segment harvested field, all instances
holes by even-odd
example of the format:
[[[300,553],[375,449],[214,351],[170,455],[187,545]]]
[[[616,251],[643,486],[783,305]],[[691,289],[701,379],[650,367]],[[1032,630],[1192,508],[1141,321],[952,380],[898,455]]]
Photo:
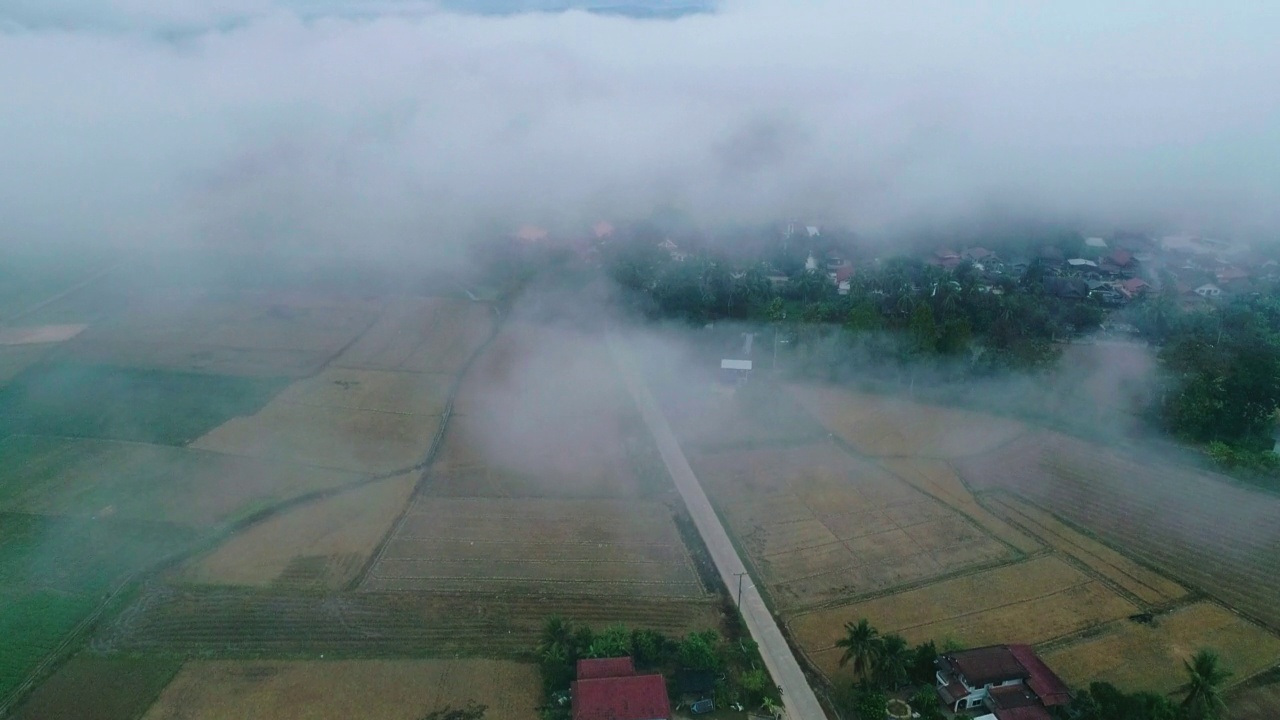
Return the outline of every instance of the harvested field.
[[[0,390],[0,434],[31,434],[110,439],[176,445],[187,443],[233,417],[255,412],[285,385],[278,379],[242,378],[113,367],[62,364],[33,366]]]
[[[423,492],[443,496],[594,498],[651,497],[672,491],[649,436],[619,378],[612,359],[601,337],[564,328],[509,321],[467,374],[459,388],[449,429]],[[657,472],[641,474],[640,467],[656,464]]]
[[[869,594],[977,565],[1008,559],[1013,553],[966,519],[873,464],[850,456],[832,443],[697,455],[691,458],[695,471],[740,543],[760,571],[775,604],[790,610],[843,597]]]
[[[313,491],[345,485],[363,477],[356,474],[170,447],[109,441],[12,436],[0,442],[0,454],[7,460],[0,470],[0,510],[101,519],[162,521],[199,529],[230,522],[269,503]]]
[[[734,393],[700,392],[669,393],[658,397],[666,416],[682,445],[690,451],[709,451],[739,447],[748,448],[771,444],[807,443],[825,439],[829,433],[793,399],[762,380],[750,384]],[[706,377],[703,384],[710,386],[718,381],[716,377]],[[656,388],[660,393],[664,386],[658,383]]]
[[[1054,549],[1077,560],[1140,601],[1149,605],[1161,605],[1184,597],[1187,593],[1186,588],[1151,570],[1138,564],[1107,546],[1069,527],[1050,514],[1012,495],[1003,494],[991,497],[990,502],[995,511],[1049,543]]]
[[[58,343],[71,339],[87,328],[86,324],[63,324],[59,325],[46,325],[11,327],[0,326],[0,346],[13,346]]]
[[[1262,678],[1228,694],[1227,699],[1228,710],[1225,716],[1230,720],[1274,720],[1280,704],[1280,667],[1270,671]]]
[[[1140,561],[1157,568],[1276,629],[1280,629],[1280,522],[1280,497],[1234,484],[1231,480],[1152,458],[1142,459],[1054,433],[1043,433],[1022,439],[991,453],[957,462],[957,470],[977,488],[1009,488],[1039,506],[1087,530]]]
[[[331,368],[323,371],[317,375],[294,383],[283,390],[277,397],[276,401],[308,406],[421,415],[442,415],[453,378],[449,375]]]
[[[440,426],[441,418],[437,415],[417,415],[327,406],[303,405],[277,400],[250,417],[232,419],[191,443],[189,447],[234,455],[291,461],[315,467],[377,474],[406,470],[423,461]]]
[[[388,531],[411,494],[419,474],[409,473],[302,506],[241,531],[207,554],[189,562],[179,575],[185,582],[255,586],[280,586],[336,590],[353,581],[369,556]]]
[[[1032,535],[1025,533],[990,511],[981,504],[946,461],[911,458],[890,458],[882,460],[881,464],[901,479],[921,491],[932,496],[980,524],[989,533],[1023,553],[1031,554],[1043,549],[1043,545]]]
[[[109,320],[96,324],[68,344],[68,350],[81,362],[252,376],[305,376],[313,373],[373,324],[381,309],[380,301],[363,297],[279,292],[209,292],[180,290],[167,292],[157,291],[135,298]]]
[[[655,503],[607,501],[508,500],[476,498],[438,498],[422,496],[417,498],[363,584],[369,590],[464,591],[496,592],[520,588],[546,593],[593,594],[671,597],[697,597],[704,594],[667,506]]]
[[[835,385],[788,385],[791,396],[823,424],[862,454],[879,457],[957,458],[989,451],[1025,433],[1025,426],[1016,421],[984,414],[851,391]]]
[[[13,716],[17,720],[45,720],[53,718],[74,718],[78,720],[119,720],[140,717],[179,670],[180,665],[177,661],[165,659],[100,658],[82,654],[73,658],[37,688],[22,704]]]
[[[1070,684],[1082,687],[1095,680],[1104,680],[1130,691],[1173,692],[1186,680],[1183,662],[1200,649],[1209,648],[1219,654],[1225,667],[1234,674],[1229,682],[1238,682],[1280,662],[1280,638],[1214,603],[1200,602],[1155,617],[1154,623],[1146,625],[1126,620],[1118,622],[1108,633],[1047,652],[1044,659]]]
[[[487,305],[461,300],[441,298],[399,297],[392,299],[372,327],[334,362],[334,366],[350,368],[456,374],[491,333],[495,320],[491,308]]]
[[[112,655],[154,652],[207,657],[251,657],[265,655],[314,656],[331,653],[340,657],[520,656],[535,646],[547,617],[558,614],[599,629],[615,622],[676,636],[718,625],[721,616],[717,598],[709,597],[684,599],[615,597],[601,594],[587,595],[496,593],[362,593],[328,594],[150,585],[139,598],[100,630],[90,643],[94,652]]]
[[[788,623],[795,640],[815,664],[830,677],[838,668],[839,649],[834,646],[844,623],[866,618],[883,633],[900,632],[911,644],[932,640],[940,644],[950,639],[968,647],[999,643],[1038,643],[1076,633],[1135,613],[1137,608],[1098,582],[1057,558],[1043,557],[935,583],[927,586],[850,605],[824,609],[798,616]]]
[[[461,707],[472,701],[486,705],[488,720],[534,720],[541,698],[539,674],[535,665],[488,660],[341,660],[333,661],[189,661],[145,716],[143,720],[191,720],[251,717],[266,720],[306,717],[310,720],[345,720],[356,717],[413,720],[447,705]]]

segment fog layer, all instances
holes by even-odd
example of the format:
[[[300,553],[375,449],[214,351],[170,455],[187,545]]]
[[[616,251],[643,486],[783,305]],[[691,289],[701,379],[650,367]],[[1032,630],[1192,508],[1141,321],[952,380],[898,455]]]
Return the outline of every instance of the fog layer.
[[[793,217],[844,223],[874,235],[1000,208],[1076,221],[1271,237],[1280,223],[1280,85],[1280,47],[1268,37],[1280,23],[1280,5],[1259,3],[1070,3],[1050,7],[1009,2],[918,2],[906,7],[843,1],[726,3],[718,13],[663,22],[573,13],[488,17],[447,14],[410,2],[299,5],[256,0],[179,3],[117,0],[109,3],[7,3],[0,11],[0,215],[7,219],[3,242],[27,245],[65,240],[134,243],[288,243],[453,256],[460,238],[478,226],[505,227],[530,222],[563,229],[646,213],[657,204],[675,204],[705,222]]]

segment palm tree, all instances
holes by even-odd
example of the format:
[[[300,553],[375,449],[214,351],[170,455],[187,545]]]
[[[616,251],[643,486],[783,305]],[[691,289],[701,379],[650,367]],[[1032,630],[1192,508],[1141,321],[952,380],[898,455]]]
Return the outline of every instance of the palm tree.
[[[1221,694],[1221,686],[1232,673],[1222,667],[1219,656],[1211,650],[1203,649],[1189,660],[1184,662],[1189,678],[1187,696],[1182,704],[1190,720],[1215,720],[1226,707]]]
[[[896,634],[890,634],[883,637],[879,643],[879,652],[877,660],[877,673],[882,683],[892,689],[896,689],[907,682],[907,665],[909,661],[907,641],[901,636]]]
[[[574,629],[571,623],[557,615],[548,618],[544,625],[543,632],[537,650],[540,655],[553,654],[557,651],[566,655],[572,643]]]
[[[876,665],[880,655],[881,645],[878,631],[864,618],[857,624],[850,622],[845,623],[846,636],[836,642],[836,647],[843,648],[844,651],[839,660],[840,667],[852,662],[853,671],[862,679],[866,679]]]

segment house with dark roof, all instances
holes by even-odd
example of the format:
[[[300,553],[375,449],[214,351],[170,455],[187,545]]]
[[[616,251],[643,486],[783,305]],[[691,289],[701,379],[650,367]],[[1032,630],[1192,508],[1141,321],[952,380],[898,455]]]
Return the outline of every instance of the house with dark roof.
[[[577,666],[577,680],[571,684],[571,706],[573,720],[672,720],[671,709],[664,676],[657,674],[637,675],[630,657],[579,660]]]
[[[1068,703],[1071,695],[1064,682],[1026,645],[984,647],[944,654],[937,659],[936,684],[940,699],[954,712],[984,708],[997,720],[1051,720],[1047,708]]]

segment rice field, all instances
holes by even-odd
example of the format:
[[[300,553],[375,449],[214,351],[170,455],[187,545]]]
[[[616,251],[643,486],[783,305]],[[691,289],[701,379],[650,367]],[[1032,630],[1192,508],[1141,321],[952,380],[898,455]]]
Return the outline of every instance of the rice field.
[[[236,534],[211,551],[188,562],[178,575],[180,581],[199,584],[292,587],[311,589],[339,590],[356,580],[366,561],[386,534],[408,501],[418,477],[418,473],[407,473],[304,505],[256,524]]]
[[[977,524],[872,463],[852,457],[832,443],[698,454],[691,458],[694,469],[741,545],[759,570],[774,603],[788,610],[877,592],[982,565],[1012,559],[1013,551],[982,530]]]
[[[965,647],[1013,643],[1036,644],[1071,635],[1138,612],[1136,607],[1093,578],[1057,558],[1042,557],[942,581],[925,586],[856,603],[821,609],[793,617],[787,624],[804,653],[829,677],[838,672],[839,649],[834,646],[844,623],[865,618],[883,633],[896,632],[913,644],[932,640],[941,645],[950,641]]]
[[[1184,661],[1201,649],[1211,649],[1219,655],[1224,667],[1232,673],[1229,683],[1239,682],[1280,662],[1280,637],[1211,602],[1198,602],[1155,617],[1149,625],[1125,620],[1118,622],[1106,632],[1047,652],[1044,658],[1062,677],[1074,686],[1084,686],[1096,680],[1104,680],[1128,691],[1172,692],[1185,683]]]
[[[250,717],[266,720],[303,717],[313,720],[347,720],[354,717],[373,717],[389,720],[414,720],[446,706],[463,707],[471,701],[487,706],[486,720],[535,720],[540,699],[540,680],[534,665],[495,660],[319,660],[313,661],[189,661],[144,716],[144,720],[217,720],[234,717]]]

